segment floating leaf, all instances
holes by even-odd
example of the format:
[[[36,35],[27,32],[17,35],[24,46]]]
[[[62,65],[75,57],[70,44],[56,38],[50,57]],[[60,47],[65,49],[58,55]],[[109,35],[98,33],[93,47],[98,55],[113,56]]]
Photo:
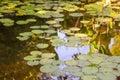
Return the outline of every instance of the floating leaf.
[[[29,36],[28,37],[33,35],[33,33],[29,32],[25,32],[18,34],[21,36],[27,36],[25,37]]]
[[[84,73],[82,72],[76,71],[78,72],[73,72],[73,75],[76,76],[80,77],[84,76]]]
[[[82,80],[98,80],[97,76],[91,75],[84,75],[86,76],[82,76]]]
[[[100,64],[98,64],[102,67],[112,68],[116,68],[117,66],[117,64],[115,63],[104,61],[106,62],[104,62]]]
[[[72,73],[79,72],[82,70],[78,67],[74,66],[69,66],[65,68],[64,67],[64,71]]]
[[[57,32],[54,30],[45,30],[44,32],[49,34],[53,34]]]
[[[36,45],[37,48],[42,49],[49,47],[47,46],[49,45],[44,43],[40,43]]]
[[[96,74],[99,79],[102,80],[116,80],[116,76],[114,74],[110,73],[100,73]]]
[[[40,69],[41,72],[46,73],[51,73],[57,70],[58,70],[58,66],[47,64],[48,65],[43,65]]]
[[[32,51],[29,53],[33,56],[38,56],[42,54],[42,52],[35,50],[37,51]]]
[[[96,74],[98,72],[98,68],[94,67],[83,67],[82,70],[83,73],[86,74]]]
[[[35,34],[40,34],[45,33],[41,30],[32,30],[31,32]]]
[[[90,64],[88,61],[84,60],[79,60],[77,65],[81,67],[84,67],[90,65]]]
[[[34,56],[27,56],[23,58],[25,59],[23,60],[37,60],[40,59]]]
[[[70,66],[74,66],[78,64],[78,61],[76,60],[68,60],[70,61],[66,61],[65,63]]]
[[[73,17],[79,17],[84,15],[81,13],[70,13],[69,15]]]
[[[50,58],[54,58],[55,56],[55,54],[51,53],[45,53],[41,55],[41,58],[50,59]]]
[[[29,61],[26,63],[30,66],[34,66],[39,64],[39,61]]]
[[[53,17],[57,18],[64,17],[64,15],[59,13],[56,13],[52,15]]]
[[[46,23],[51,25],[56,24],[56,21],[52,20],[48,21],[46,21]]]
[[[47,25],[40,25],[42,26],[40,28],[44,29],[48,29],[50,27]]]
[[[16,21],[16,24],[21,25],[28,24],[28,21],[22,20],[18,20],[20,21]]]
[[[38,20],[34,19],[28,19],[25,21],[30,22],[36,22]]]
[[[104,61],[104,59],[100,57],[94,57],[96,58],[92,58],[88,60],[93,64],[99,64]]]
[[[19,39],[20,41],[24,41],[29,39],[29,37],[27,36],[22,36],[24,37],[19,36],[15,38]]]
[[[31,29],[38,29],[42,26],[30,26]]]
[[[55,60],[51,59],[41,59],[40,62],[40,64],[44,65],[46,64],[50,64]]]

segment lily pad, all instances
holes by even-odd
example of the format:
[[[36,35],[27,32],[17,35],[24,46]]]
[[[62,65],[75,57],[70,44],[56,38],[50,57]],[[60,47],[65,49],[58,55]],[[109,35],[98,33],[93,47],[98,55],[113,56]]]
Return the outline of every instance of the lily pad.
[[[64,67],[64,71],[72,73],[79,72],[81,72],[81,69],[79,67],[73,66],[69,66],[65,68]]]
[[[116,68],[117,66],[117,64],[115,63],[104,61],[106,62],[104,62],[98,65],[102,66],[100,67],[112,68]]]
[[[75,76],[81,77],[85,75],[84,74],[83,72],[77,72],[79,71],[71,73]]]
[[[52,20],[48,21],[46,21],[46,23],[51,25],[56,24],[56,21]]]
[[[58,66],[48,64],[43,66],[40,68],[40,70],[41,72],[46,73],[51,73],[57,70],[58,70]]]
[[[68,60],[70,61],[66,61],[65,63],[70,66],[74,66],[78,64],[78,61],[76,60]]]
[[[73,17],[79,17],[84,15],[81,13],[70,13],[69,15]]]
[[[30,26],[31,29],[38,29],[42,26]]]
[[[30,22],[23,20],[18,20],[20,21],[16,21],[16,24],[21,25],[28,24]]]
[[[42,54],[42,52],[35,50],[37,51],[32,51],[29,53],[33,56],[38,56]]]
[[[86,76],[82,76],[82,80],[98,80],[97,76],[91,75],[84,75]]]
[[[34,56],[26,56],[25,55],[24,60],[38,60],[40,59]]]
[[[38,20],[34,19],[28,19],[25,21],[30,22],[36,22]]]
[[[84,67],[90,65],[90,64],[88,61],[84,60],[79,60],[77,65],[81,67]]]
[[[49,34],[53,34],[57,32],[54,30],[45,30],[44,32]]]
[[[33,35],[33,33],[29,32],[23,32],[18,35],[23,36],[27,36],[25,37],[29,36],[28,37]]]
[[[86,74],[96,74],[98,72],[98,68],[94,67],[83,67],[82,70],[83,73]]]
[[[41,58],[50,59],[50,58],[54,58],[56,54],[50,53],[45,53],[41,55]]]
[[[50,27],[47,25],[41,25],[40,28],[44,29],[48,29]]]
[[[29,39],[31,37],[25,36],[21,36],[23,37],[19,36],[15,38],[19,39],[20,41],[24,41]]]
[[[116,80],[116,76],[114,74],[110,73],[100,73],[96,74],[99,79],[102,80]]]
[[[51,59],[41,59],[40,62],[40,64],[44,65],[46,64],[50,64],[55,60]]]
[[[56,13],[52,15],[53,17],[57,18],[64,17],[64,15],[59,13]]]
[[[96,58],[92,58],[88,60],[93,64],[99,64],[104,61],[104,59],[100,57],[94,57]]]
[[[35,34],[40,34],[45,33],[41,30],[32,30],[31,32]]]
[[[34,66],[39,64],[39,61],[29,61],[26,63],[30,66]]]
[[[36,46],[37,48],[42,49],[47,48],[49,45],[45,43],[38,43]]]

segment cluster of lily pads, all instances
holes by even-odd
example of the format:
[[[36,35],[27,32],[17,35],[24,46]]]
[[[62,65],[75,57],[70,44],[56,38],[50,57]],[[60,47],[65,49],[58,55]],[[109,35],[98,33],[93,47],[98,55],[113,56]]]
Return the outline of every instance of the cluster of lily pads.
[[[64,79],[66,77],[68,79],[73,79],[77,78],[77,80],[117,80],[117,77],[120,76],[120,57],[118,56],[110,56],[102,54],[96,53],[95,53],[91,55],[80,55],[74,56],[74,59],[72,60],[64,61],[56,60],[54,59],[56,55],[52,53],[43,53],[39,51],[31,51],[29,56],[24,57],[24,60],[27,60],[27,64],[31,66],[39,65],[41,64],[42,66],[40,67],[40,71],[47,74],[52,75],[48,77],[50,78],[48,79],[53,79],[57,80],[61,75]],[[48,78],[47,76],[46,80]]]

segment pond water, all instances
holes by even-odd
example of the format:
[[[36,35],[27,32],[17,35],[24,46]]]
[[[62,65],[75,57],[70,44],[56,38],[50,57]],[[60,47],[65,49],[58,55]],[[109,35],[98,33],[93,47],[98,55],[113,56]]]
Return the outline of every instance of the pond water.
[[[120,58],[119,60],[120,52],[120,13],[120,1],[112,2],[111,6],[103,7],[101,2],[86,4],[76,1],[72,2],[66,1],[68,2],[58,1],[47,1],[47,2],[40,0],[26,2],[24,3],[16,1],[14,2],[1,2],[0,5],[0,80],[63,80],[67,79],[80,80],[86,80],[90,78],[93,79],[93,77],[97,80],[101,79],[102,80],[101,75],[103,76],[102,72],[99,72],[97,68],[103,71],[109,72],[108,65],[113,67],[109,67],[109,69],[115,69],[115,75],[117,75],[116,80],[120,80],[119,76],[120,68]],[[84,74],[79,72],[79,78],[77,73],[71,72],[75,74],[66,73],[66,75],[58,78],[58,75],[64,75],[59,73],[51,73],[52,69],[56,69],[56,64],[62,72],[65,67],[69,70],[68,66],[75,66],[69,69],[77,70],[78,66],[84,73],[85,77],[87,75],[87,77],[80,78]],[[104,70],[99,67],[102,67],[104,62],[107,63],[107,69]],[[48,70],[47,71],[43,67],[51,67],[51,71]],[[87,72],[86,70],[90,70],[92,65],[94,67],[93,71]],[[88,75],[95,74],[97,72],[101,74],[93,76],[94,75],[88,77]],[[102,55],[98,56],[98,55],[94,57],[94,53],[99,53]],[[82,69],[83,67],[87,65],[87,69],[86,68]],[[88,65],[88,61],[93,64]],[[99,79],[95,78],[95,76],[99,76]],[[111,79],[112,80],[115,78],[113,75]],[[88,58],[88,54],[89,55],[93,56]],[[82,58],[78,55],[82,54]],[[110,80],[107,76],[106,80]],[[72,76],[77,74],[77,77]],[[107,74],[103,73],[106,75],[110,75],[112,74]],[[79,62],[80,59],[83,63]],[[84,55],[85,59],[82,59]],[[95,57],[95,60],[91,59]],[[59,64],[59,60],[62,61]],[[111,60],[114,63],[110,63]],[[101,56],[106,58],[101,58]],[[42,67],[40,69],[40,66],[44,66]],[[52,68],[51,65],[48,64],[52,64]],[[81,64],[83,64],[82,66],[81,68]],[[106,63],[104,66],[106,67]],[[114,64],[116,66],[112,66]],[[42,74],[45,72],[46,74]],[[52,61],[57,60],[54,62]],[[74,61],[77,60],[78,62]],[[58,64],[57,62],[58,59]]]

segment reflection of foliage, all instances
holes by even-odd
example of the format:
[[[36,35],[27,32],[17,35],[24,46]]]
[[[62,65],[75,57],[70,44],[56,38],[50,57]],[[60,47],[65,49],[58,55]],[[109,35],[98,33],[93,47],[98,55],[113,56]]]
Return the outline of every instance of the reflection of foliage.
[[[115,40],[115,42],[112,47],[111,51],[112,55],[119,55],[120,57],[120,35],[118,35],[114,38]]]

